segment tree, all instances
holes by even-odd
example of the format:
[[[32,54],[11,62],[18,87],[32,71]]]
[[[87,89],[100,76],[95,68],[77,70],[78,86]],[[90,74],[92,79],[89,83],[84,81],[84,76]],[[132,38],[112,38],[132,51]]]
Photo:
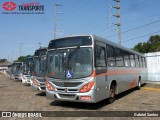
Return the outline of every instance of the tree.
[[[29,55],[25,56],[20,56],[17,61],[16,59],[14,62],[23,62],[26,57],[30,57],[32,55]]]
[[[23,62],[23,61],[25,58],[25,56],[20,56],[17,61],[16,59],[14,62]]]
[[[159,42],[160,42],[160,36],[158,35],[154,35],[156,36],[151,36],[149,40],[147,41],[151,44],[155,44]]]
[[[148,42],[144,42],[142,46],[142,53],[148,53],[150,48],[150,46]]]
[[[160,51],[160,45],[159,45],[156,50],[157,52]]]
[[[134,50],[141,52],[142,52],[142,43],[138,43],[134,48]]]
[[[133,49],[136,51],[143,53],[153,52],[157,52],[160,51],[160,35],[154,35],[156,36],[151,36],[148,41],[143,43],[139,43],[136,45],[135,45]]]

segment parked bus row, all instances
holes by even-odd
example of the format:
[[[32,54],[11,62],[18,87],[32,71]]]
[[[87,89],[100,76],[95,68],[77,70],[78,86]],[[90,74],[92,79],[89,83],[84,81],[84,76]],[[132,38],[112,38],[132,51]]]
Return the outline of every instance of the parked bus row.
[[[15,62],[11,65],[8,66],[8,70],[9,78],[13,79],[22,80],[22,83],[26,84],[27,86],[27,84],[33,86],[32,82],[33,83],[35,84],[43,81],[43,87],[45,86],[45,82],[44,78],[45,80],[46,70],[46,56],[47,48],[40,48],[35,51],[34,56],[31,57],[31,56],[24,58],[26,59],[22,62]],[[38,82],[34,81],[34,77],[36,80],[38,77]]]
[[[50,41],[47,48],[41,48],[35,51],[34,56],[26,58],[23,63],[18,63],[16,62],[9,66],[9,74],[12,79],[17,79],[22,80],[22,83],[31,85],[33,89],[42,92],[46,92],[46,98],[61,101],[87,102],[91,103],[95,103],[108,98],[110,103],[114,102],[116,95],[127,90],[137,87],[139,90],[141,86],[147,79],[147,72],[146,59],[144,55],[132,50],[114,43],[102,38],[95,35],[79,35],[77,36],[70,36],[62,38],[55,39]]]

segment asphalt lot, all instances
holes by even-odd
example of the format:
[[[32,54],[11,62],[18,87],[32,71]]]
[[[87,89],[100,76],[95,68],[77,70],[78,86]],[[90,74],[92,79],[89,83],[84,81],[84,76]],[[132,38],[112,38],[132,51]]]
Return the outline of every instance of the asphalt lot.
[[[160,111],[160,83],[159,85],[155,84],[147,84],[143,86],[141,90],[136,90],[134,89],[123,93],[117,96],[117,100],[114,103],[110,104],[105,100],[95,104],[82,103],[66,102],[61,102],[50,100],[47,99],[44,93],[40,93],[37,91],[33,91],[30,86],[23,85],[20,80],[12,80],[8,79],[5,75],[0,74],[0,111],[63,111],[61,112],[70,111]],[[88,117],[79,118],[80,117],[73,117],[65,119],[78,119],[80,120],[83,119],[88,119]],[[154,117],[155,118],[148,117],[144,119],[160,119],[160,118]],[[98,119],[94,117],[93,117],[89,117],[91,119]],[[59,118],[64,120],[63,115],[62,118],[60,116]],[[137,117],[137,119],[142,119],[142,117]],[[12,119],[18,119],[16,118],[9,118]],[[114,119],[110,117],[109,119]],[[116,119],[120,119],[118,118],[113,118]],[[33,118],[31,119],[35,119],[37,118]],[[105,118],[101,118],[99,119],[103,119]],[[123,119],[122,116],[121,119]]]

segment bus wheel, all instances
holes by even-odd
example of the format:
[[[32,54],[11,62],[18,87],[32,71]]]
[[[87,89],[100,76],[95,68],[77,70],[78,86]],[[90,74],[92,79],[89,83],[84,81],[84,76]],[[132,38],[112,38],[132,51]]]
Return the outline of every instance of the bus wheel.
[[[109,94],[109,100],[108,98],[109,103],[113,103],[115,101],[115,97],[116,87],[114,84],[112,84],[110,90],[110,94],[109,92],[110,96]]]
[[[138,84],[137,89],[140,90],[141,88],[141,80],[138,80]]]

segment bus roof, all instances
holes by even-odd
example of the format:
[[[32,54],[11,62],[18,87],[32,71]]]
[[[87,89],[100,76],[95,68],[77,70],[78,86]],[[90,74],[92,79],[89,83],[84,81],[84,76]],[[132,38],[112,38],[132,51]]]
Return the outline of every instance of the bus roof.
[[[95,35],[91,35],[94,39],[99,41],[102,42],[107,43],[109,45],[119,48],[123,50],[125,50],[131,53],[132,53],[145,57],[142,53],[140,53],[128,48],[121,45],[118,45],[118,44],[103,38]]]
[[[47,48],[47,47],[41,47],[35,51],[34,56],[39,56],[42,51],[44,56],[45,54],[46,56]]]
[[[33,60],[33,56],[29,56],[25,58],[23,62],[25,62],[29,60]]]
[[[13,62],[12,65],[18,64],[22,65],[24,63],[20,62]]]

